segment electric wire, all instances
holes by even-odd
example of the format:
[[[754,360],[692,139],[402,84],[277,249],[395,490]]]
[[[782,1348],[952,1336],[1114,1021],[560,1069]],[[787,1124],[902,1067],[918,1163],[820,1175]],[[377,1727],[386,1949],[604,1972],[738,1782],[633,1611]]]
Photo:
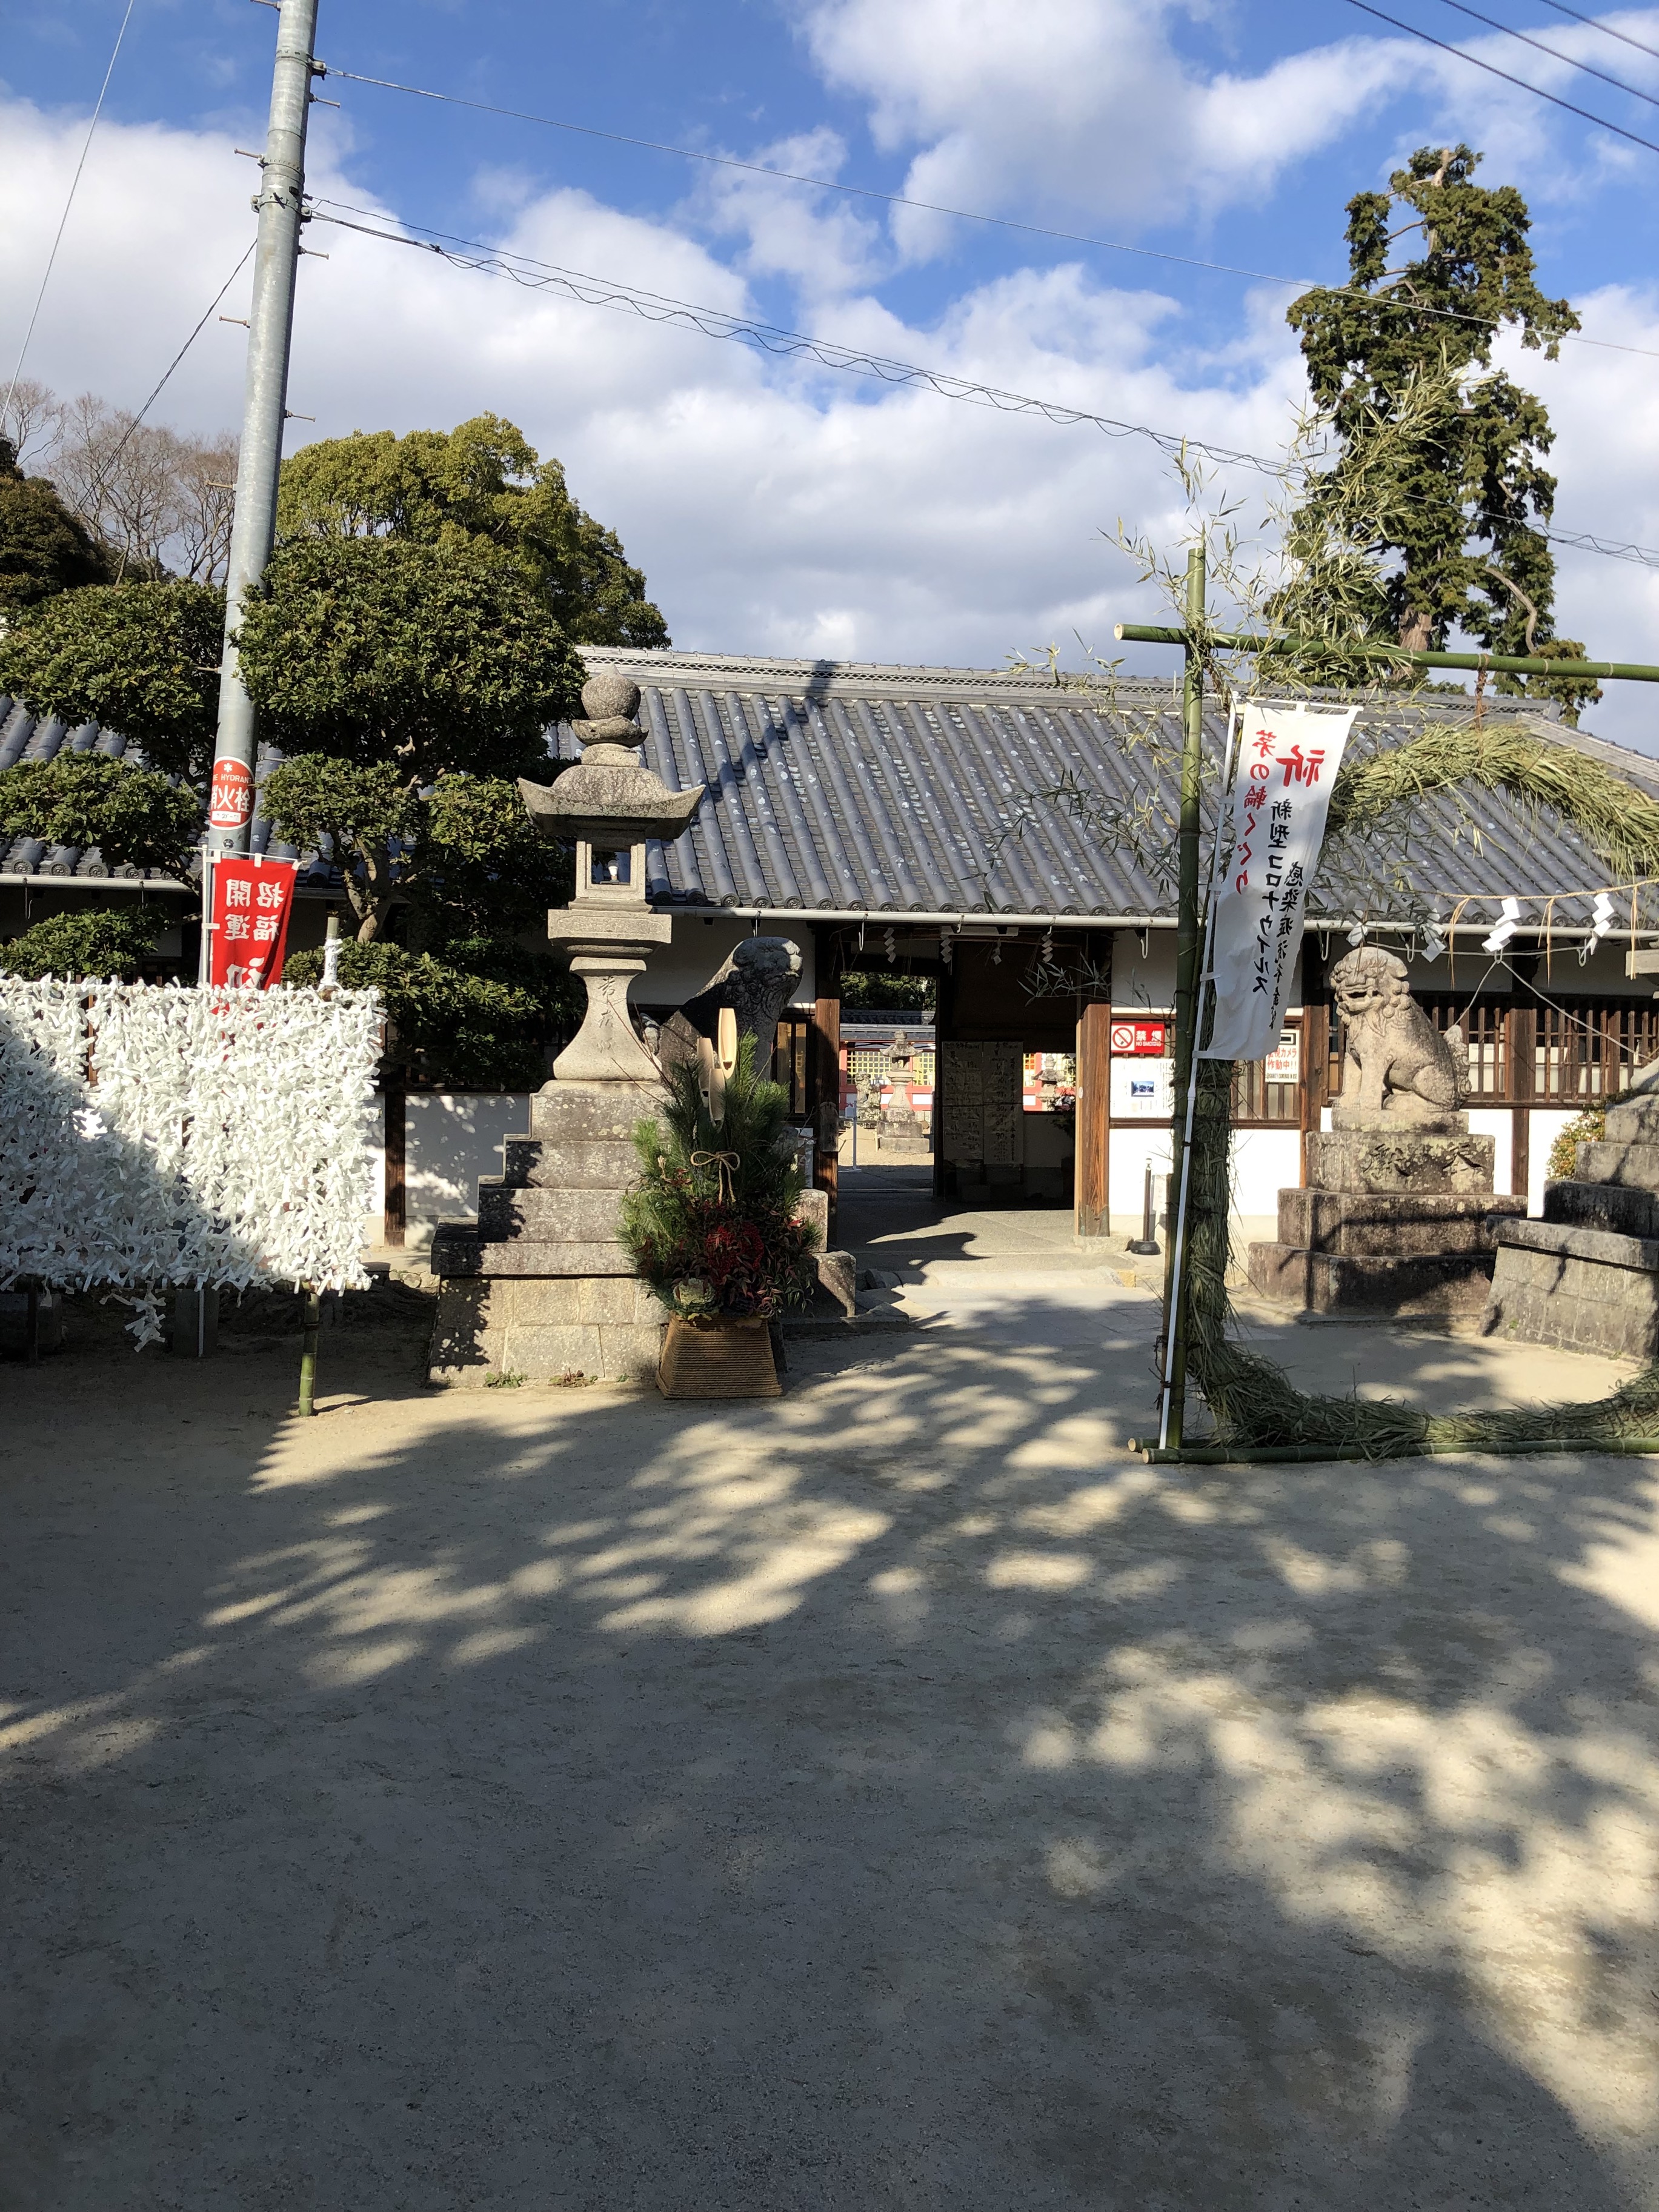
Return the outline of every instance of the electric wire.
[[[1224,465],[1246,465],[1267,476],[1283,476],[1282,464],[1252,454],[975,382],[970,380],[840,346],[724,311],[704,307],[615,281],[592,276],[410,222],[404,228],[427,234],[418,240],[347,217],[373,216],[376,212],[321,197],[310,200],[316,219],[380,240],[432,252],[455,267],[514,280],[527,289],[557,290],[581,303],[634,313],[644,319],[697,329],[702,335],[749,343],[779,358],[808,356],[826,368],[872,376],[891,385],[929,388],[939,395],[1017,413],[1035,413],[1060,426],[1089,422],[1113,436],[1144,435],[1169,456],[1199,453]],[[1540,533],[1554,544],[1659,568],[1659,550],[1582,533],[1545,527]]]
[[[1545,3],[1559,13],[1620,42],[1652,58],[1659,59],[1659,50],[1647,46],[1600,20],[1583,14],[1564,3],[1564,0],[1545,0]]]
[[[939,394],[1006,412],[1035,414],[1061,426],[1088,422],[1115,437],[1145,436],[1167,454],[1200,453],[1221,465],[1246,466],[1277,476],[1280,466],[1261,457],[1005,389],[796,332],[725,311],[696,305],[629,285],[467,242],[469,252],[433,239],[415,239],[319,210],[343,203],[318,201],[315,219],[379,240],[430,252],[456,266],[509,279],[527,289],[559,291],[585,304],[632,313],[643,319],[693,328],[708,336],[750,344],[778,358],[811,358],[828,368],[866,376],[892,386],[926,386]]]
[[[130,440],[143,423],[150,409],[234,283],[255,252],[258,237],[249,245],[163,374],[127,427],[118,442],[94,480],[93,496],[103,489]]]
[[[136,0],[128,0],[70,188],[3,404],[0,405],[0,422],[3,422],[9,415],[68,222],[114,69]]]
[[[952,207],[913,199],[904,195],[778,168],[726,155],[641,138],[319,64],[319,74],[507,118],[771,179],[1052,240],[1297,289],[1314,289],[1401,312],[1470,323],[1495,331],[1501,325],[1489,318],[1462,311],[1383,298],[1358,287],[1325,284],[1319,279],[1267,272]],[[1659,358],[1659,350],[1573,334],[1563,334],[1563,342]]]
[[[1443,0],[1443,4],[1570,67],[1574,68],[1627,95],[1659,108],[1659,99],[1571,57],[1550,47],[1521,30],[1511,27],[1467,4],[1465,0]]]
[[[1470,53],[1467,50],[1389,15],[1364,0],[1347,0],[1347,3],[1394,28],[1425,42],[1509,83],[1648,150],[1659,153],[1659,144],[1629,131]]]

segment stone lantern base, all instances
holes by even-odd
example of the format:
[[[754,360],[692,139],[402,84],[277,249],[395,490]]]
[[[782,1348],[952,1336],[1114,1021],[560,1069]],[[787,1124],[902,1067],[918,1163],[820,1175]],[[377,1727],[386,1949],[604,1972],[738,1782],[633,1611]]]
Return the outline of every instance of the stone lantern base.
[[[430,1357],[431,1379],[454,1385],[484,1384],[499,1374],[550,1382],[579,1375],[590,1379],[649,1382],[656,1373],[665,1318],[663,1308],[636,1275],[619,1238],[619,1200],[639,1171],[630,1135],[637,1121],[662,1113],[664,1094],[655,1084],[561,1079],[532,1098],[529,1135],[506,1140],[504,1176],[480,1180],[477,1222],[442,1224],[434,1239],[431,1264],[441,1286]]]

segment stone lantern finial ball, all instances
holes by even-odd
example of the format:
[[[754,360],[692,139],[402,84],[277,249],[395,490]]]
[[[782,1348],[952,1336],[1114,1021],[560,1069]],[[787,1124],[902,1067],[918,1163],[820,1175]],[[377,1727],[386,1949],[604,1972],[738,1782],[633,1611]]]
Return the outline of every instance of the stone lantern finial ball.
[[[589,720],[597,722],[617,717],[631,720],[638,709],[641,696],[638,685],[623,673],[604,671],[589,678],[581,690],[582,705]]]

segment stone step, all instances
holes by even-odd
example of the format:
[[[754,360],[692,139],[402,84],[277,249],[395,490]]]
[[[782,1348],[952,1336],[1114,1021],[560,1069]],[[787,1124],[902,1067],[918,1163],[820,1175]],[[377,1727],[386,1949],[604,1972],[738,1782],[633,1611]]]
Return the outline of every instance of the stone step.
[[[1607,1139],[1622,1143],[1659,1146],[1659,1097],[1650,1097],[1608,1107],[1605,1118],[1605,1135]]]
[[[1431,1253],[1395,1257],[1344,1257],[1277,1243],[1255,1243],[1249,1248],[1249,1277],[1251,1286],[1264,1297],[1322,1315],[1391,1315],[1404,1317],[1452,1317],[1480,1313],[1486,1306],[1495,1261],[1492,1252]]]
[[[430,1271],[441,1279],[483,1277],[544,1278],[632,1275],[632,1260],[618,1241],[558,1241],[524,1237],[500,1243],[481,1236],[476,1224],[439,1224],[430,1250]]]
[[[497,1180],[505,1185],[522,1188],[546,1186],[566,1189],[605,1189],[618,1191],[634,1183],[641,1171],[641,1162],[632,1143],[612,1139],[556,1140],[510,1136],[504,1144],[505,1175]]]
[[[615,1188],[562,1188],[514,1185],[497,1179],[481,1179],[478,1185],[478,1234],[488,1242],[527,1241],[591,1243],[614,1240],[619,1232],[620,1194]]]
[[[642,1118],[659,1118],[666,1104],[666,1093],[661,1087],[629,1083],[592,1081],[551,1081],[531,1097],[529,1136],[556,1140],[560,1146],[584,1141],[629,1145],[635,1124]]]
[[[1501,1232],[1491,1297],[1483,1326],[1485,1334],[1648,1363],[1659,1351],[1659,1242],[1543,1220],[1505,1224]]]
[[[1492,1220],[1526,1213],[1525,1198],[1474,1194],[1357,1192],[1285,1188],[1279,1194],[1278,1227],[1280,1244],[1333,1256],[1396,1258],[1424,1254],[1492,1251]]]
[[[1574,1181],[1615,1184],[1659,1194],[1659,1144],[1602,1140],[1582,1144],[1577,1148]]]
[[[1543,1220],[1644,1239],[1659,1234],[1659,1198],[1651,1191],[1615,1183],[1583,1182],[1574,1179],[1547,1182],[1544,1194]]]

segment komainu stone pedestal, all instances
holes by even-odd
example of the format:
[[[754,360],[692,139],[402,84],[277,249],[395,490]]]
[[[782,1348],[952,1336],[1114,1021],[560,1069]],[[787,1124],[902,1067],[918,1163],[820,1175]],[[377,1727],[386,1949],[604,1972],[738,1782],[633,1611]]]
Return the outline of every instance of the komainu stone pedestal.
[[[554,1382],[577,1373],[591,1379],[649,1382],[654,1376],[662,1341],[664,1310],[637,1276],[619,1240],[619,1201],[639,1172],[630,1133],[639,1119],[660,1114],[664,1097],[656,1085],[560,1080],[532,1099],[530,1133],[506,1140],[504,1176],[479,1182],[477,1222],[442,1224],[434,1237],[431,1265],[441,1283],[430,1369],[434,1382],[481,1384],[499,1372]]]
[[[1659,1065],[1634,1085],[1636,1096],[1607,1109],[1604,1140],[1579,1145],[1575,1179],[1546,1184],[1543,1219],[1506,1224],[1500,1231],[1496,1268],[1483,1328],[1486,1334],[1648,1362],[1659,1356]]]
[[[1250,1248],[1249,1277],[1257,1291],[1322,1316],[1479,1318],[1486,1306],[1494,1262],[1492,1218],[1525,1212],[1525,1200],[1493,1196],[1494,1139],[1469,1132],[1461,1030],[1438,1034],[1410,995],[1406,963],[1381,947],[1364,945],[1337,963],[1330,979],[1343,1024],[1344,1065],[1341,1096],[1332,1109],[1332,1129],[1307,1138],[1308,1188],[1279,1192],[1279,1241]]]
[[[1465,1114],[1440,1116],[1440,1126],[1377,1125],[1313,1133],[1308,1139],[1310,1187],[1279,1193],[1279,1241],[1250,1247],[1249,1276],[1258,1293],[1322,1316],[1387,1316],[1455,1319],[1479,1316],[1486,1307],[1494,1263],[1493,1219],[1525,1212],[1525,1200],[1493,1195],[1494,1140],[1468,1133]]]

